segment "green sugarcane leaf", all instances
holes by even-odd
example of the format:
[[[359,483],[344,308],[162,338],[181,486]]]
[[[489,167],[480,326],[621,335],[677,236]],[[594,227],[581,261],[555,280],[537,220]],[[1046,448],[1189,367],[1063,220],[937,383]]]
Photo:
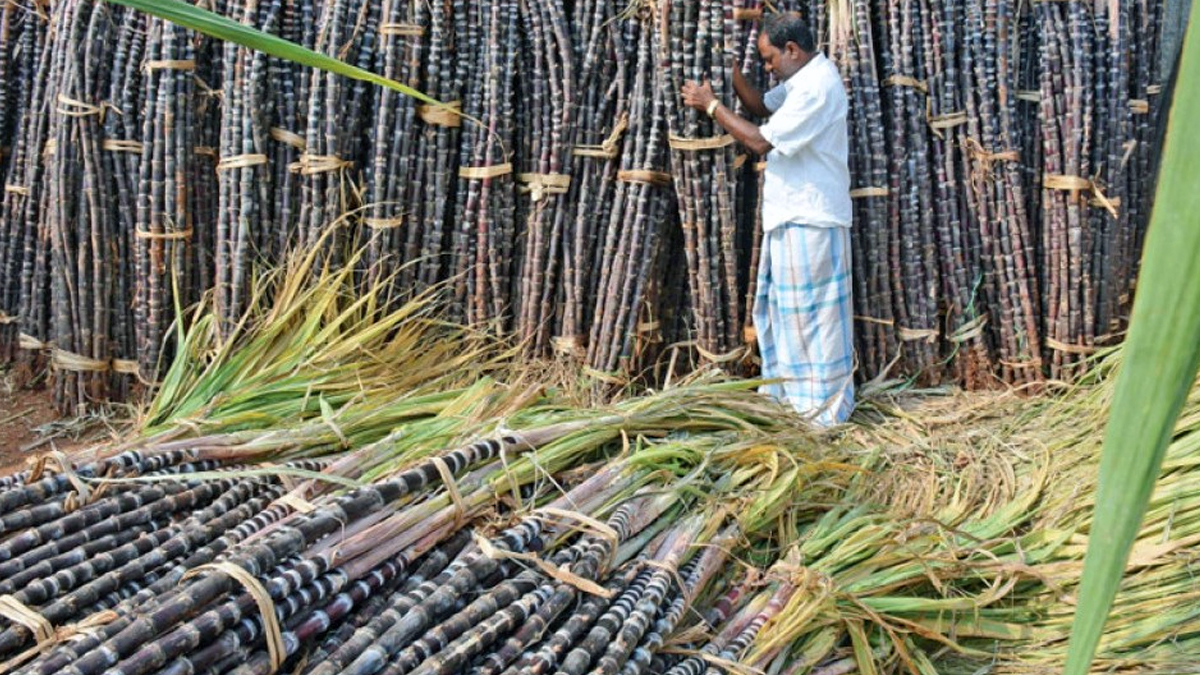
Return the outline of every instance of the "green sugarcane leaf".
[[[1064,675],[1084,675],[1088,672],[1154,486],[1180,409],[1194,381],[1200,356],[1200,200],[1195,181],[1200,174],[1200,137],[1190,128],[1200,105],[1200,20],[1189,24],[1168,124],[1160,174],[1122,366],[1117,382],[1102,452],[1094,522],[1090,534]],[[1200,0],[1193,0],[1192,16],[1200,16]]]
[[[127,6],[217,39],[235,43],[254,50],[297,63],[385,87],[419,100],[457,113],[457,110],[438,101],[413,88],[280,38],[241,24],[215,13],[179,0],[108,0],[117,4]]]

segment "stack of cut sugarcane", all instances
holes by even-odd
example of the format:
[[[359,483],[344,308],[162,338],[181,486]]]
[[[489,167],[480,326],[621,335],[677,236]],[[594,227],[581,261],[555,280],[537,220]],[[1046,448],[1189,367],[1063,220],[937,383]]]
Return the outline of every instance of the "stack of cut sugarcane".
[[[60,409],[73,411],[158,384],[176,346],[169,338],[178,309],[212,292],[228,332],[249,301],[250,280],[293,246],[321,246],[329,259],[343,265],[360,241],[369,249],[354,261],[363,285],[387,284],[386,302],[400,302],[444,282],[454,298],[447,313],[520,340],[531,356],[557,355],[608,382],[655,379],[710,363],[740,372],[753,362],[750,312],[755,288],[761,158],[748,156],[705,116],[680,104],[683,81],[707,79],[730,105],[734,64],[765,88],[756,42],[763,13],[799,8],[841,70],[849,94],[857,357],[864,377],[903,375],[976,387],[1074,377],[1088,354],[1120,333],[1131,298],[1142,232],[1149,212],[1162,79],[1157,63],[1161,0],[1088,6],[1078,3],[1012,6],[997,0],[815,3],[727,0],[645,3],[597,0],[568,3],[300,0],[217,4],[221,14],[420,88],[450,106],[425,106],[396,94],[211,41],[126,9],[80,0],[67,5],[6,3],[0,10],[0,165],[4,182],[0,227],[0,339],[6,359],[32,378],[49,372]]]

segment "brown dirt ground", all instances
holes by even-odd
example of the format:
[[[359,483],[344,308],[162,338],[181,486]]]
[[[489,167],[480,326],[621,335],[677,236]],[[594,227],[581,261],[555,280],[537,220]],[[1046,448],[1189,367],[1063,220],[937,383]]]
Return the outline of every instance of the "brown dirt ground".
[[[64,418],[54,408],[50,391],[44,388],[34,389],[14,387],[0,377],[0,476],[22,470],[29,458],[53,449],[68,453],[76,449],[92,445],[110,436],[109,430],[99,418],[94,419]]]

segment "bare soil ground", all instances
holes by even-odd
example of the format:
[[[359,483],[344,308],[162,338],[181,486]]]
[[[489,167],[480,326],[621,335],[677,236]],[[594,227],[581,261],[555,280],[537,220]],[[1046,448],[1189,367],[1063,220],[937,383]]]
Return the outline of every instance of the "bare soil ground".
[[[6,379],[0,376],[0,475],[6,475],[23,469],[28,459],[44,452],[55,449],[67,453],[79,448],[93,445],[114,436],[111,428],[103,418],[65,418],[54,408],[51,392],[44,388],[30,389],[11,386]]]

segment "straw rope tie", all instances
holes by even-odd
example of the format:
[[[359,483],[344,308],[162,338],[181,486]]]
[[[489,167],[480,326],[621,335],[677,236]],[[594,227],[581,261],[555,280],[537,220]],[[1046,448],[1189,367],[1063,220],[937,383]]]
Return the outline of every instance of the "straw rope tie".
[[[298,161],[289,164],[289,171],[303,175],[312,175],[341,170],[353,166],[353,162],[339,158],[335,155],[315,155],[306,153],[300,157]]]
[[[671,184],[672,180],[671,174],[665,172],[653,170],[620,170],[617,175],[618,180],[624,182],[645,184],[655,186],[666,186]]]
[[[379,30],[379,35],[392,36],[406,36],[419,37],[425,35],[425,27],[419,25],[402,23],[385,23],[380,25]]]
[[[902,86],[912,88],[917,90],[924,94],[928,94],[928,85],[922,80],[905,75],[891,75],[883,80],[883,86]]]
[[[46,158],[50,157],[56,154],[57,150],[58,142],[56,138],[50,138],[45,143],[43,150],[43,157]]]
[[[562,524],[574,522],[583,527],[573,527],[572,530],[579,530],[588,532],[603,539],[609,543],[609,567],[615,560],[616,552],[620,542],[619,533],[612,527],[586,514],[574,511],[547,506],[537,509],[532,513],[534,517],[551,523]]]
[[[405,221],[404,216],[398,216],[391,218],[384,218],[368,217],[363,219],[363,224],[369,228],[379,230],[395,229],[403,225]]]
[[[147,61],[144,67],[147,72],[158,70],[194,71],[196,67],[195,60],[151,60]]]
[[[685,138],[671,134],[668,139],[669,145],[672,149],[689,152],[712,150],[720,149],[733,144],[734,140],[733,136],[728,134],[706,138]]]
[[[0,595],[0,615],[12,622],[25,627],[33,634],[39,647],[49,646],[55,639],[55,627],[43,616],[37,611],[21,602],[11,595]]]
[[[219,155],[216,149],[210,146],[195,146],[193,149],[194,154],[200,156],[208,156],[218,160]]]
[[[1147,86],[1146,91],[1146,95],[1151,96],[1158,95],[1162,93],[1162,85],[1155,84]]]
[[[44,342],[33,336],[25,333],[20,333],[18,337],[18,344],[19,348],[32,351],[43,351],[51,349],[54,346],[50,343]]]
[[[22,196],[27,196],[31,190],[27,187],[10,184],[6,184],[4,188],[5,192]]]
[[[72,507],[64,506],[68,511],[73,511],[80,506],[90,503],[94,498],[91,489],[75,471],[72,464],[65,454],[58,450],[54,450],[42,456],[43,464],[48,466],[52,460],[57,466],[57,473],[65,476],[75,491],[72,495],[78,495],[76,502]]]
[[[13,316],[8,314],[2,310],[0,310],[0,325],[10,325],[16,323],[20,320],[18,316]]]
[[[598,145],[575,145],[571,153],[576,156],[609,159],[619,156],[619,149],[618,145],[621,136],[628,128],[628,113],[622,113],[609,136]]]
[[[934,133],[939,139],[944,138],[943,130],[959,126],[967,123],[969,119],[965,110],[951,112],[936,116],[927,117],[927,123]]]
[[[1017,100],[1029,102],[1040,103],[1041,99],[1041,94],[1040,90],[1019,90],[1014,94]]]
[[[468,511],[453,473],[443,457],[433,456],[431,460],[439,474],[450,498],[456,510],[455,517],[455,530],[462,526],[467,517]]]
[[[250,153],[246,154],[234,155],[220,158],[216,166],[216,171],[220,172],[243,168],[247,168],[267,164],[269,160],[265,154],[257,153]]]
[[[760,173],[765,171],[767,167],[767,161],[759,161],[755,166],[755,170]]]
[[[947,338],[950,343],[959,344],[980,336],[988,321],[987,315],[981,315],[978,317],[962,325],[952,334]]]
[[[736,155],[732,164],[733,168],[739,169],[745,165],[748,159],[748,155],[743,153],[743,154]]]
[[[563,194],[568,192],[571,181],[571,175],[554,173],[549,174],[533,173],[519,173],[516,180],[523,185],[518,189],[522,194],[529,193],[535,203],[540,202],[548,196]]]
[[[504,163],[495,165],[476,167],[460,167],[458,173],[459,177],[468,179],[479,180],[485,180],[511,174],[513,170],[512,163]]]
[[[616,593],[599,585],[592,581],[575,574],[562,567],[558,567],[531,553],[516,552],[496,548],[492,543],[477,533],[471,532],[475,542],[485,556],[494,560],[512,560],[526,563],[536,567],[539,571],[556,580],[569,585],[583,592],[609,599],[615,597]]]
[[[923,341],[931,344],[935,342],[940,335],[940,331],[936,329],[929,329],[909,328],[901,326],[897,330],[898,337],[901,341],[910,342]]]
[[[98,105],[89,103],[68,97],[62,94],[57,94],[57,102],[67,107],[55,107],[56,112],[68,117],[73,117],[80,118],[94,115],[99,117],[101,122],[104,122],[105,112],[108,109],[118,110],[113,106],[106,102],[102,102]]]
[[[303,152],[307,150],[307,143],[305,137],[298,134],[279,127],[270,127],[269,134],[272,139],[293,147]]]
[[[1129,106],[1132,114],[1148,114],[1150,111],[1148,99],[1131,99],[1129,102]]]
[[[461,126],[462,118],[462,103],[458,100],[440,104],[422,104],[417,106],[417,114],[422,121],[429,125],[448,128],[457,128]]]
[[[739,21],[756,21],[761,19],[763,14],[762,9],[742,8],[735,8],[733,15],[734,20]]]
[[[145,240],[177,241],[190,239],[194,231],[192,227],[182,230],[167,232],[156,232],[141,230],[135,231],[135,238]]]
[[[1047,336],[1044,340],[1046,346],[1052,350],[1070,354],[1081,355],[1091,355],[1098,351],[1096,347],[1087,345],[1079,345],[1063,342]]]
[[[44,641],[40,640],[32,647],[5,662],[0,664],[0,673],[6,673],[11,672],[19,666],[49,648],[79,634],[91,632],[119,618],[118,614],[111,610],[105,610],[91,615],[81,621],[54,630],[51,639]],[[33,620],[44,619],[40,614],[22,604],[20,606],[34,613],[29,618]],[[10,596],[0,596],[0,603],[5,607],[11,606],[9,601],[2,598],[12,598],[12,602],[20,603]],[[17,623],[24,624],[13,619],[13,615],[1,613],[6,610],[0,610],[0,615],[4,616]],[[17,608],[17,612],[24,611]],[[36,637],[37,632],[32,629]]]
[[[304,514],[311,513],[317,509],[316,505],[309,501],[293,490],[276,499],[273,503],[287,507],[299,513]]]
[[[1043,174],[1043,187],[1047,189],[1081,193],[1086,192],[1090,194],[1090,198],[1086,203],[1098,205],[1106,210],[1115,218],[1120,217],[1117,208],[1117,203],[1107,197],[1095,180],[1082,177],[1058,174]]]
[[[278,671],[286,659],[286,650],[274,603],[266,589],[256,577],[242,567],[226,562],[216,562],[195,567],[183,575],[184,580],[210,571],[224,574],[242,585],[258,606],[262,621],[271,667],[269,671],[272,675]]]
[[[144,149],[143,144],[138,141],[118,139],[105,139],[100,146],[103,150],[115,152],[127,152],[135,154],[141,154]]]
[[[864,187],[850,190],[849,195],[852,198],[884,197],[889,196],[890,192],[889,187]]]

